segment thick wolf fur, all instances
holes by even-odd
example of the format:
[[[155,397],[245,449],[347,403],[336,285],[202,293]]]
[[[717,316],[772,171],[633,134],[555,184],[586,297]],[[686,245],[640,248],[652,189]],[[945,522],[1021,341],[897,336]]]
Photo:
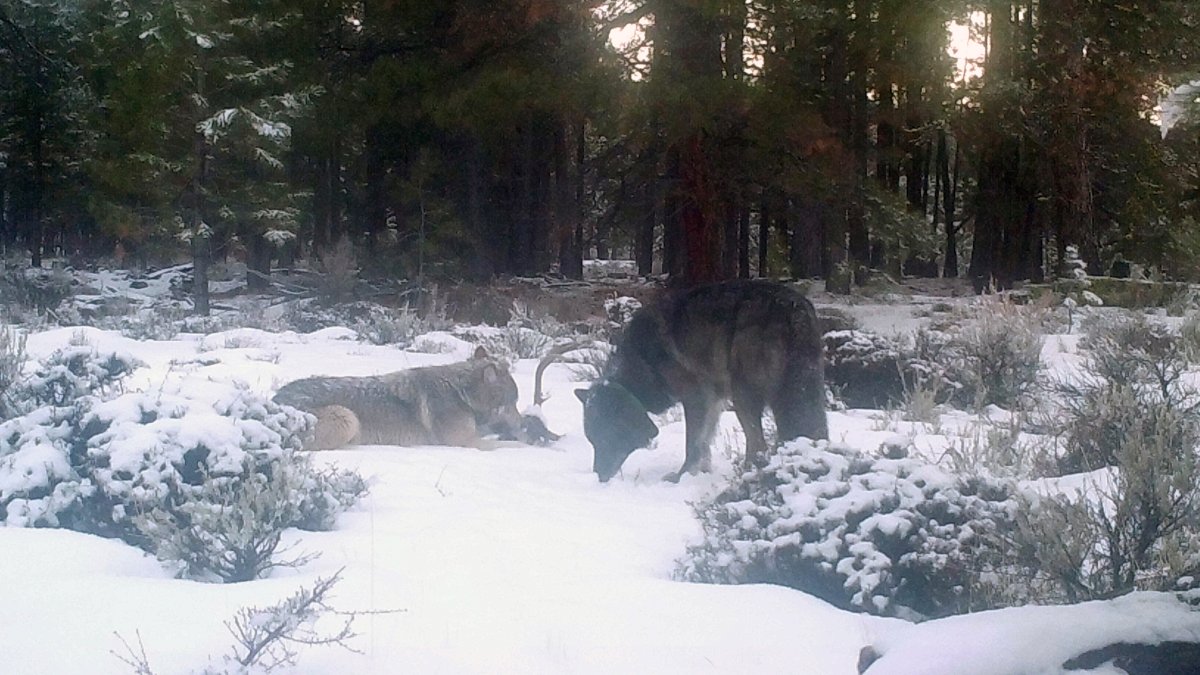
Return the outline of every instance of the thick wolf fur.
[[[521,431],[521,419],[516,408],[518,387],[505,365],[489,358],[480,349],[471,360],[446,365],[414,368],[382,375],[361,377],[314,377],[288,383],[279,390],[273,400],[313,413],[318,418],[309,449],[324,450],[357,444],[485,446],[482,436],[494,433],[512,439]]]
[[[737,281],[706,285],[670,295],[637,311],[624,331],[603,377],[588,389],[575,392],[584,404],[585,432],[595,449],[594,470],[603,482],[614,476],[631,452],[648,444],[659,432],[647,413],[661,413],[679,401],[684,405],[686,431],[686,458],[679,472],[667,478],[711,469],[711,441],[725,401],[731,401],[746,436],[746,465],[756,464],[767,452],[762,425],[764,408],[771,407],[781,442],[803,436],[823,440],[828,434],[824,405],[823,354],[815,310],[807,298],[793,288],[769,281]]]

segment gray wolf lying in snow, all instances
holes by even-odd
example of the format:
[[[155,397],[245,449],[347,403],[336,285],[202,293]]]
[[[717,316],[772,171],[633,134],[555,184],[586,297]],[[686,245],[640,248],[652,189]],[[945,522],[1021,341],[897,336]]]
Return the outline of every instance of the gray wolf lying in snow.
[[[803,436],[815,439],[827,439],[823,369],[823,350],[814,307],[806,297],[791,287],[769,281],[735,281],[705,285],[668,295],[634,313],[599,381],[575,393],[583,403],[585,433],[594,448],[593,469],[602,482],[611,479],[634,450],[645,446],[659,433],[648,413],[661,413],[679,401],[684,407],[686,431],[686,458],[679,472],[667,476],[674,481],[682,474],[711,470],[710,443],[726,401],[731,401],[746,436],[746,465],[765,459],[767,448],[761,424],[765,406],[772,408],[780,442]]]
[[[512,441],[522,434],[522,419],[516,408],[518,388],[506,365],[492,359],[481,346],[469,360],[445,365],[414,368],[381,375],[360,377],[316,377],[298,380],[284,385],[274,397],[274,401],[313,413],[318,418],[308,449],[325,450],[355,444],[418,445],[489,446],[482,437],[493,434]]]

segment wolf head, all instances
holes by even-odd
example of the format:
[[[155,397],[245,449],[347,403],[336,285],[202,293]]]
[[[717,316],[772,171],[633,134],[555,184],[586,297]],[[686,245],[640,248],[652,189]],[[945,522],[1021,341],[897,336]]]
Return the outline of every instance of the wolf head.
[[[606,482],[617,473],[629,455],[635,450],[645,446],[658,434],[658,430],[642,404],[624,387],[614,382],[601,381],[586,389],[575,390],[576,395],[584,405],[584,432],[594,448],[593,470],[602,482]]]
[[[518,387],[507,367],[500,362],[492,359],[483,347],[478,347],[470,361],[474,366],[472,370],[474,379],[467,393],[471,407],[476,413],[477,420],[482,423],[484,433],[495,433],[504,438],[511,439],[518,438],[522,430],[522,419],[516,408],[518,396]]]

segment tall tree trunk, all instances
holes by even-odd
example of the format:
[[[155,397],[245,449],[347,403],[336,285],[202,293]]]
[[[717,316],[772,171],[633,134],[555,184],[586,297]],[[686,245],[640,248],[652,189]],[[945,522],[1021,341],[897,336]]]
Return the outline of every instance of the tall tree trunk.
[[[329,240],[329,226],[331,203],[331,196],[329,188],[330,181],[329,174],[331,160],[327,157],[320,157],[313,162],[313,227],[311,249],[312,256],[316,259],[326,251]]]
[[[34,114],[32,148],[33,175],[32,198],[32,216],[30,240],[31,267],[38,268],[42,267],[44,233],[45,233],[44,217],[46,182],[44,160],[44,114],[39,100],[36,104],[37,108]],[[39,80],[41,66],[39,65]]]
[[[570,151],[569,147],[570,121],[564,117],[556,130],[554,160],[556,198],[555,200],[559,271],[565,278],[583,279],[582,250],[578,235],[581,229],[584,158],[577,150],[585,148],[583,140],[584,124],[575,125],[577,136],[575,171],[571,171]]]
[[[745,279],[750,278],[750,227],[751,211],[748,198],[744,196],[739,210],[738,233],[738,278]]]
[[[533,181],[534,191],[532,204],[533,244],[532,273],[539,274],[546,272],[549,268],[553,257],[551,244],[552,236],[551,227],[554,209],[552,188],[554,129],[557,126],[553,118],[539,114],[535,117],[534,154],[533,160],[534,174]]]
[[[379,234],[386,228],[387,214],[387,207],[385,191],[386,177],[388,172],[385,155],[386,144],[382,130],[376,126],[367,131],[365,140],[366,146],[365,170],[366,187],[363,232],[368,248],[373,248],[377,245]],[[333,243],[339,238],[334,234]]]
[[[794,210],[795,216],[790,247],[791,275],[795,278],[810,278],[822,275],[821,264],[822,236],[823,226],[821,202],[808,197],[801,197],[796,200]]]
[[[477,281],[485,280],[493,274],[502,255],[505,233],[498,225],[486,227],[483,217],[487,187],[485,182],[484,167],[485,156],[479,139],[472,134],[465,142],[466,147],[463,164],[467,196],[467,204],[466,215],[468,230],[479,241],[485,244],[473,251],[469,263],[469,267],[472,277]]]
[[[848,260],[847,233],[847,207],[839,203],[827,211],[825,222],[825,241],[827,253],[825,259],[826,271],[825,269],[826,288],[829,292],[844,295],[850,293],[853,277]]]
[[[528,113],[518,133],[519,193],[515,221],[516,230],[509,247],[509,258],[512,271],[519,275],[530,275],[534,272],[536,199],[535,152],[535,132],[532,115]]]
[[[272,254],[272,247],[263,234],[254,232],[252,227],[244,227],[248,241],[247,260],[247,288],[253,292],[261,292],[267,290],[270,278]]]
[[[641,277],[653,274],[653,262],[655,231],[660,211],[658,181],[655,171],[651,171],[651,175],[647,177],[642,190],[642,197],[641,216],[637,224],[637,234],[635,255],[638,273]]]
[[[682,181],[683,197],[681,208],[681,221],[686,244],[686,257],[684,282],[688,285],[721,280],[720,256],[721,242],[719,238],[720,222],[718,217],[716,187],[713,183],[710,155],[703,132],[697,132],[683,143]]]
[[[938,157],[940,181],[943,185],[942,200],[941,206],[944,220],[945,234],[945,242],[943,275],[948,278],[956,278],[958,274],[958,262],[957,241],[958,225],[955,221],[957,168],[959,147],[956,142],[955,147],[954,173],[951,175],[948,147],[948,135],[945,129],[940,129],[939,134]]]
[[[193,154],[196,164],[190,187],[189,224],[191,231],[191,247],[193,262],[193,293],[194,313],[200,316],[208,316],[210,312],[210,304],[208,270],[211,259],[211,238],[206,217],[206,197],[209,147],[206,138],[203,133],[196,130],[193,134]],[[204,119],[206,111],[199,106],[206,96],[204,67],[202,62],[196,72],[196,119]]]
[[[723,238],[721,248],[721,266],[720,277],[724,279],[732,279],[738,277],[738,261],[739,225],[738,220],[741,209],[740,199],[734,199],[727,202],[723,222]]]
[[[0,256],[6,256],[8,247],[11,241],[11,230],[10,219],[11,197],[9,190],[8,175],[8,170],[6,166],[0,164]]]
[[[769,266],[770,226],[772,216],[771,203],[772,191],[768,188],[764,188],[762,192],[759,213],[758,264],[758,276],[765,279],[770,276]]]
[[[347,235],[344,214],[342,184],[342,157],[343,135],[340,130],[335,132],[332,149],[332,155],[328,161],[327,184],[325,188],[328,193],[329,210],[326,230],[328,234],[327,244],[332,245]]]
[[[663,272],[670,276],[682,280],[684,273],[685,253],[683,249],[684,238],[682,231],[680,184],[681,180],[679,152],[676,147],[667,151],[665,185],[666,190],[663,217]]]
[[[583,277],[583,266],[585,233],[584,226],[585,204],[587,189],[587,120],[585,116],[580,116],[576,132],[576,141],[575,158],[576,170],[575,213],[573,243],[573,260],[577,267],[579,278]]]
[[[681,233],[685,250],[681,276],[672,280],[689,285],[721,279],[721,226],[724,196],[718,186],[718,171],[714,160],[716,147],[724,137],[723,123],[713,118],[711,112],[701,109],[688,110],[696,119],[690,127],[677,133],[668,152],[676,158],[678,180],[671,183],[671,188],[676,194]],[[707,96],[721,83],[723,75],[722,50],[722,33],[716,6],[691,0],[660,0],[655,13],[656,27],[655,64],[656,76],[693,92],[696,97]]]

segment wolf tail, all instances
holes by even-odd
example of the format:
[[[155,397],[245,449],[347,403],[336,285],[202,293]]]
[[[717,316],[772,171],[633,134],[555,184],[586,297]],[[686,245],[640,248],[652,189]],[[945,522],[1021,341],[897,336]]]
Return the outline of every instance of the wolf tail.
[[[792,338],[789,345],[783,382],[776,399],[771,406],[775,416],[779,440],[785,441],[804,436],[815,440],[828,438],[828,429],[825,409],[825,387],[823,369],[823,345],[818,327],[815,310],[807,299],[793,305],[791,316],[791,326]]]
[[[779,440],[786,441],[802,436],[816,440],[829,438],[825,407],[825,396],[823,372],[819,363],[791,356],[785,372],[783,385],[771,406],[775,416]]]
[[[355,387],[346,387],[335,378],[309,378],[291,382],[283,386],[274,397],[274,402],[295,407],[313,413],[317,418],[311,443],[306,445],[307,449],[326,450],[345,446],[351,443],[360,435],[361,427],[359,417],[346,405],[355,391]]]
[[[329,450],[343,447],[352,443],[360,435],[360,423],[358,417],[348,408],[338,405],[329,405],[317,409],[313,412],[317,418],[310,450]]]

